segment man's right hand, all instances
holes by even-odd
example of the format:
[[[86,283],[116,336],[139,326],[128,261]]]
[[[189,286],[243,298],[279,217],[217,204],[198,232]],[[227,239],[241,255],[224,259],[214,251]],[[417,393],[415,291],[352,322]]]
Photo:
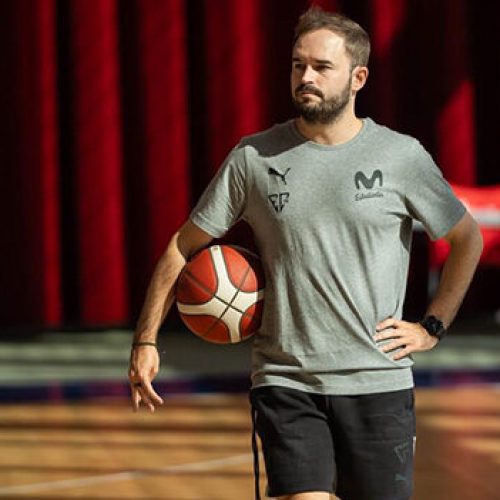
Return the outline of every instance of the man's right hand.
[[[152,345],[133,346],[131,353],[129,371],[129,379],[131,386],[131,398],[134,411],[138,411],[142,402],[153,413],[156,407],[162,405],[164,401],[156,392],[152,385],[152,381],[158,373],[160,363],[158,351],[156,347]]]
[[[157,264],[147,291],[145,302],[136,328],[135,343],[132,350],[130,359],[129,378],[131,386],[133,408],[136,412],[142,403],[153,412],[157,406],[162,405],[163,401],[150,384],[159,371],[159,356],[155,345],[147,345],[153,337],[152,332],[157,332],[175,299],[174,294],[174,286],[183,267],[190,256],[203,247],[209,244],[213,237],[201,229],[188,219],[179,230],[172,237],[164,253]],[[149,335],[142,335],[146,330]],[[145,343],[145,345],[137,345],[137,343]]]

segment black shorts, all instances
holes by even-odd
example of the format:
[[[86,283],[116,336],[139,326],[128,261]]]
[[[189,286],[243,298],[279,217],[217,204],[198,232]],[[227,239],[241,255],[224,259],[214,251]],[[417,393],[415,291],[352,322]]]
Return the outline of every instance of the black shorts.
[[[308,491],[321,491],[334,492],[343,500],[406,500],[411,497],[413,486],[413,463],[415,428],[414,389],[354,396],[324,396],[276,386],[267,386],[253,389],[250,393],[256,429],[262,443],[268,482],[268,495],[274,497]]]

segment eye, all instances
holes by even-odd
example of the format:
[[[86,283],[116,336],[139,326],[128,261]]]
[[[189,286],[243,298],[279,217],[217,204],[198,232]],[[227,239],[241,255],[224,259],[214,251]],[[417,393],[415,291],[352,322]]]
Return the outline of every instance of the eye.
[[[296,62],[294,63],[293,64],[293,68],[297,70],[302,70],[304,69],[304,65],[301,63]]]
[[[319,65],[315,67],[315,70],[319,72],[324,72],[331,68],[327,65]]]

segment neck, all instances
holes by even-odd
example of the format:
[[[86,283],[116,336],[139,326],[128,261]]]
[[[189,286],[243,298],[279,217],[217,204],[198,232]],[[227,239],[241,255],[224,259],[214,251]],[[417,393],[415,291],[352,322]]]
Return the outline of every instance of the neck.
[[[328,124],[316,123],[308,123],[301,117],[297,118],[295,122],[297,128],[300,134],[312,141],[320,144],[329,145],[338,145],[347,142],[356,136],[360,131],[363,125],[362,120],[356,117],[353,111],[348,109],[333,122]]]

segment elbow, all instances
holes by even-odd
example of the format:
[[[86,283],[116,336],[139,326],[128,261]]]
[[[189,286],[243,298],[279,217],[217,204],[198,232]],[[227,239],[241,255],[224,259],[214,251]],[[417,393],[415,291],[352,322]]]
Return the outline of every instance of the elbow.
[[[449,234],[447,239],[450,245],[452,250],[456,250],[459,254],[468,254],[471,259],[474,260],[479,261],[484,247],[483,237],[478,223],[471,217],[467,217],[461,227],[457,227],[457,230]]]
[[[478,261],[482,253],[484,246],[484,242],[482,234],[478,223],[474,220],[473,228],[472,229],[470,238],[471,242],[471,246],[473,246],[477,255]]]
[[[166,248],[160,260],[171,265],[173,264],[177,267],[182,268],[185,264],[188,258],[188,256],[181,250],[179,242],[179,232],[176,232],[171,238],[168,243]]]
[[[466,249],[473,260],[478,264],[480,260],[483,251],[484,245],[483,237],[478,223],[474,220],[471,228],[465,238],[461,239],[460,243],[462,248]]]
[[[481,232],[479,226],[477,226],[477,237],[479,250],[479,254],[481,255],[484,248],[484,240]]]

